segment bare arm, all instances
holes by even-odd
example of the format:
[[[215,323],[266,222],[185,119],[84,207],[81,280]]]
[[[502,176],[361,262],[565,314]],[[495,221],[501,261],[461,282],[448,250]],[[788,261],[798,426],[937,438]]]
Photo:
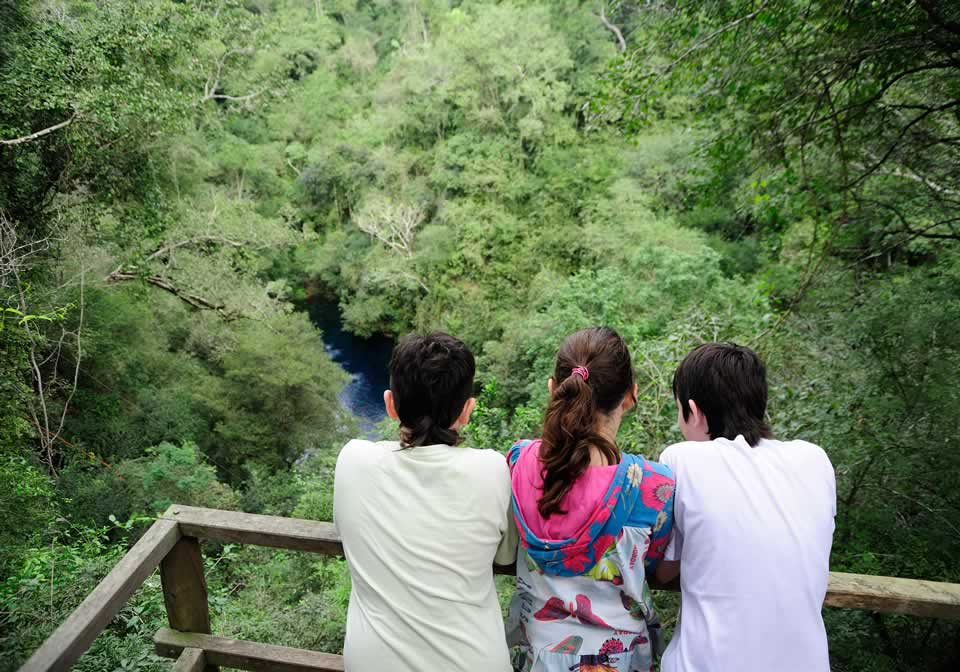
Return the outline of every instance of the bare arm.
[[[658,584],[667,584],[675,580],[680,574],[680,560],[661,560],[658,564],[655,571],[655,577]]]

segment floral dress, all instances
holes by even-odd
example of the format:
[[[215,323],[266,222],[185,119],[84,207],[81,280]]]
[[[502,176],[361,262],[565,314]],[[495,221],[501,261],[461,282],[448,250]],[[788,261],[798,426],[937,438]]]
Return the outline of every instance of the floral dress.
[[[513,485],[514,512],[520,537],[516,586],[507,627],[509,643],[514,646],[513,667],[524,672],[646,672],[653,669],[654,657],[661,652],[660,629],[646,577],[663,554],[671,530],[674,481],[668,467],[634,455],[624,455],[605,489],[593,489],[589,512],[566,539],[544,539],[533,531],[542,528],[539,512],[530,503],[540,496],[542,481],[538,441],[520,441],[512,447],[508,455]]]

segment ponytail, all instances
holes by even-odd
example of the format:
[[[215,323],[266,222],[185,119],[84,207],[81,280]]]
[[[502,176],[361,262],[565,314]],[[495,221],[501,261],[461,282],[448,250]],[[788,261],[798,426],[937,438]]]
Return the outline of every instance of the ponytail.
[[[404,448],[427,445],[442,444],[454,446],[462,440],[457,430],[450,428],[445,428],[437,424],[431,416],[421,416],[411,427],[401,426],[401,443]]]
[[[543,493],[538,502],[539,513],[544,519],[555,513],[565,513],[561,508],[564,499],[576,481],[590,467],[591,447],[596,448],[610,465],[620,463],[620,452],[616,444],[596,432],[598,415],[609,413],[622,402],[626,394],[631,393],[634,380],[628,348],[616,332],[608,328],[593,328],[576,332],[565,340],[558,354],[554,378],[555,385],[545,416],[541,439],[540,458],[542,466]]]

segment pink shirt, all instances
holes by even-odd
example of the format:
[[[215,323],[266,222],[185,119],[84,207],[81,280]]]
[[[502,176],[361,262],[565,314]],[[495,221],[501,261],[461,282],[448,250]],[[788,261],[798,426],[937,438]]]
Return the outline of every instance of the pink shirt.
[[[577,535],[596,513],[598,503],[603,500],[619,466],[590,466],[572,486],[565,496],[562,506],[563,514],[555,513],[545,520],[540,516],[537,505],[542,493],[542,470],[534,463],[512,471],[512,486],[523,517],[531,531],[543,541],[561,541]],[[518,461],[540,461],[537,450],[526,450]],[[521,479],[529,479],[528,483],[521,483]]]

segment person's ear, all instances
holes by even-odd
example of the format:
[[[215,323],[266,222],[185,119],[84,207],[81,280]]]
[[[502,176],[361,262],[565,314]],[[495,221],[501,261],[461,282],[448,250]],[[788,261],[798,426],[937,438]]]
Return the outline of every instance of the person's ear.
[[[463,407],[452,428],[458,429],[466,426],[476,405],[476,399],[472,397],[465,402]]]
[[[709,437],[709,430],[706,416],[698,406],[695,401],[691,399],[687,402],[690,409],[690,420],[687,422],[701,432],[705,437]]]
[[[383,396],[385,409],[388,417],[399,422],[399,416],[395,407],[394,396],[391,390],[384,390]]]
[[[548,394],[552,395],[556,387],[556,385],[555,381],[553,377],[549,377],[547,383]]]
[[[621,403],[621,409],[624,413],[628,411],[636,405],[638,392],[638,385],[634,383],[631,389]]]

